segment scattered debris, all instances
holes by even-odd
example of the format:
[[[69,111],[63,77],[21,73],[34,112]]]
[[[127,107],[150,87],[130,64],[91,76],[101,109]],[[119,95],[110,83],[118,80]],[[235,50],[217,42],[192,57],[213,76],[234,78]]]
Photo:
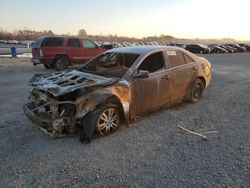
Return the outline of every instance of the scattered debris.
[[[218,131],[211,131],[202,133],[198,133],[187,129],[179,125],[177,125],[177,127],[190,133],[201,137],[202,139],[206,141],[207,140],[209,139],[203,134],[207,134],[218,133]]]
[[[206,134],[211,134],[218,133],[218,131],[207,131],[209,132],[200,133],[198,133],[203,135]]]

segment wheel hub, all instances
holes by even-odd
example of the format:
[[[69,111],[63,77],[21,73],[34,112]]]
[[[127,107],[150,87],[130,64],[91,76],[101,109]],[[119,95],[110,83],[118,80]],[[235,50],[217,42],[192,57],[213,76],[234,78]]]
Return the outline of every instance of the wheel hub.
[[[194,92],[194,96],[195,98],[199,98],[201,94],[201,86],[200,85],[196,85]]]
[[[104,136],[108,135],[112,132],[118,128],[119,124],[119,116],[117,110],[114,108],[109,108],[105,110],[101,113],[101,114],[98,120],[97,125],[97,129],[100,134]]]

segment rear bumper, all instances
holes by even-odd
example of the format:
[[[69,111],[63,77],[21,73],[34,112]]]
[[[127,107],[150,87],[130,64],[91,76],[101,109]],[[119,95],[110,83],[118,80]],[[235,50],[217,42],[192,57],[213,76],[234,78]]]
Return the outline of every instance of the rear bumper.
[[[33,64],[33,65],[42,64],[46,64],[51,65],[53,61],[53,59],[38,58],[32,58],[31,61]]]
[[[43,64],[44,60],[43,59],[33,58],[32,57],[31,62],[34,64],[32,65]]]

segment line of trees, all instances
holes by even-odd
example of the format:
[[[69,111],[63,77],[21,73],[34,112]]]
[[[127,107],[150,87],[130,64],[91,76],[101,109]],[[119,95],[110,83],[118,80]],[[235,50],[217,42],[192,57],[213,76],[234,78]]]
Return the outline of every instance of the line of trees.
[[[163,42],[182,42],[186,43],[190,42],[203,43],[219,43],[232,42],[236,42],[234,41],[236,40],[227,38],[223,39],[184,39],[176,38],[172,36],[168,35],[153,36],[147,37],[140,39],[132,37],[127,37],[114,35],[110,34],[106,35],[88,35],[85,29],[80,29],[78,32],[78,36],[84,37],[88,37],[96,41],[119,42],[125,41],[128,42],[148,42],[152,41]],[[38,31],[25,28],[23,29],[15,30],[12,32],[7,31],[0,28],[0,40],[16,40],[20,41],[27,40],[35,40],[39,37],[45,35],[50,36],[57,35],[52,31],[50,30]],[[70,35],[70,33],[68,33],[64,35]]]
[[[96,41],[119,42],[124,42],[122,41],[131,42],[149,42],[156,41],[162,43],[168,42],[187,43],[232,43],[237,42],[233,39],[228,38],[220,39],[198,39],[200,38],[192,39],[176,38],[172,36],[168,35],[153,36],[145,37],[141,39],[130,37],[125,37],[114,35],[108,34],[110,35],[88,35],[89,38]]]
[[[27,40],[34,40],[41,36],[47,35],[52,36],[55,34],[50,30],[38,31],[27,29],[26,28],[21,30],[15,30],[12,32],[7,31],[0,28],[0,40],[16,40],[20,41]]]

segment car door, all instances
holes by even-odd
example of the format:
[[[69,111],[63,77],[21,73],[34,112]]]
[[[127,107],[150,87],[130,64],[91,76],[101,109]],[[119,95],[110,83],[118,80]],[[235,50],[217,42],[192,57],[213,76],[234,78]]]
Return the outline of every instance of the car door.
[[[85,62],[93,58],[102,52],[101,48],[100,48],[92,41],[88,39],[81,39],[82,43],[82,45],[81,52],[83,61]]]
[[[82,59],[81,54],[80,42],[78,38],[68,38],[66,45],[66,52],[70,59],[72,63],[80,63]]]
[[[181,97],[183,97],[190,93],[189,92],[192,86],[193,82],[197,75],[198,71],[197,72],[198,66],[197,68],[196,64],[192,58],[185,53],[179,50],[169,50],[165,52],[168,58],[169,65],[170,69],[169,68],[171,79],[171,93],[170,100],[173,101]]]
[[[133,120],[135,117],[158,108],[169,102],[170,96],[170,77],[169,71],[166,67],[166,62],[162,52],[158,52],[147,56],[138,66],[135,72],[134,76],[131,81],[131,95],[130,116]],[[150,72],[147,78],[137,78],[135,74],[141,71],[141,70]]]

